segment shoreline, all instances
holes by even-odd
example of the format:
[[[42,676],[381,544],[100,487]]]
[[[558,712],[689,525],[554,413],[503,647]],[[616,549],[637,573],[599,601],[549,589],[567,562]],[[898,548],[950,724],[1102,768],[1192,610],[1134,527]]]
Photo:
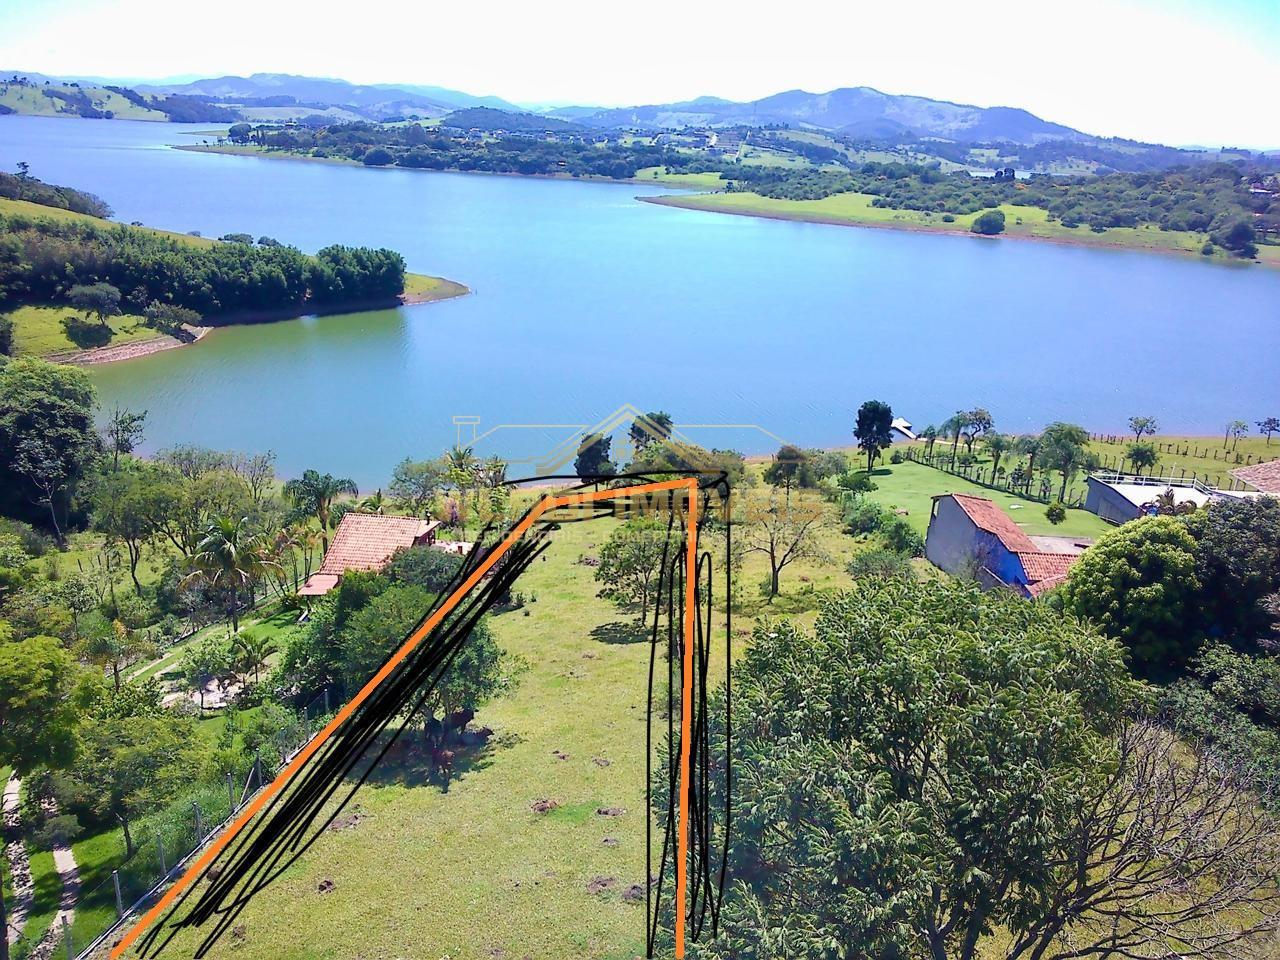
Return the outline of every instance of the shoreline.
[[[393,170],[418,173],[510,177],[526,179],[629,185],[641,185],[672,190],[705,190],[641,178],[615,178],[596,175],[577,176],[567,173],[544,173],[524,174],[510,171],[464,170],[453,168],[402,167],[395,164],[368,165],[342,157],[317,157],[293,151],[250,148],[241,149],[233,146],[205,144],[170,144],[169,149],[227,156],[330,164],[358,169],[381,170]]]
[[[761,211],[706,207],[693,202],[698,196],[715,196],[711,192],[684,196],[677,195],[635,198],[641,202],[699,212],[789,222],[800,222],[845,227],[901,231],[969,238],[984,241],[1012,240],[1051,244],[1086,249],[1171,255],[1219,266],[1244,268],[1256,266],[1280,270],[1280,260],[1255,259],[1247,260],[1206,257],[1194,251],[1160,247],[1148,247],[1092,241],[1084,238],[1048,237],[1022,233],[1005,232],[994,236],[975,234],[967,228],[917,223],[862,221],[805,212]]]
[[[455,281],[422,275],[406,274],[406,280],[411,277],[437,281],[431,289],[424,291],[408,290],[392,300],[362,301],[334,307],[306,308],[285,308],[263,311],[240,311],[219,315],[219,324],[183,328],[191,335],[191,339],[182,339],[169,335],[160,335],[151,339],[74,351],[63,351],[39,357],[48,362],[67,365],[86,366],[125,361],[193,345],[220,328],[270,323],[310,316],[338,316],[378,310],[415,306],[461,298],[472,293],[471,289]]]

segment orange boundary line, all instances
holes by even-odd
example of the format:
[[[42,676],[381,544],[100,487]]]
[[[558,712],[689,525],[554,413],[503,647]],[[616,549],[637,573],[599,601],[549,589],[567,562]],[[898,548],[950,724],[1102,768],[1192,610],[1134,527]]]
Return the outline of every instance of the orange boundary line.
[[[188,888],[274,795],[278,794],[318,749],[386,679],[544,513],[562,507],[650,492],[685,489],[689,492],[688,503],[683,672],[677,875],[677,898],[681,906],[675,917],[676,958],[685,957],[685,909],[687,886],[688,820],[693,647],[696,608],[693,600],[696,583],[697,549],[697,479],[686,478],[613,489],[586,491],[541,500],[424,623],[419,626],[350,701],[304,746],[284,770],[255,798],[245,810],[183,874],[152,909],[140,919],[110,953],[110,960],[118,960],[137,938],[170,907],[182,891]]]

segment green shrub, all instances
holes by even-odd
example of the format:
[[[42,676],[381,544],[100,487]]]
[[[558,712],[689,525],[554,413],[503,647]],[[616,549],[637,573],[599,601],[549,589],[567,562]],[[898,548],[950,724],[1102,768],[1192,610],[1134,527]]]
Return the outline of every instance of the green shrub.
[[[914,579],[915,573],[907,554],[884,548],[874,548],[857,553],[847,567],[848,574],[855,579],[877,578],[882,579]]]
[[[910,525],[903,517],[888,514],[880,530],[886,544],[890,550],[912,557],[918,557],[924,554],[925,545],[924,540]]]
[[[878,531],[891,515],[884,507],[862,496],[858,496],[851,500],[845,509],[843,519],[846,532],[855,536],[868,534]]]
[[[13,346],[13,322],[11,318],[5,315],[0,315],[0,355],[8,356],[12,354]]]
[[[1055,525],[1060,524],[1065,521],[1067,515],[1065,506],[1060,502],[1053,502],[1045,509],[1045,515],[1049,522]]]
[[[1005,216],[1003,212],[997,209],[991,209],[983,212],[976,217],[971,227],[971,232],[982,235],[996,235],[1005,231]]]

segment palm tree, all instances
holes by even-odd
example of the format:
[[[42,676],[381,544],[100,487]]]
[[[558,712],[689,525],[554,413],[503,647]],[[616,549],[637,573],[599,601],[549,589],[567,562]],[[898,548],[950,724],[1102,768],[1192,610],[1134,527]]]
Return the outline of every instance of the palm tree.
[[[995,483],[1002,458],[1009,450],[1011,446],[1010,438],[1004,434],[992,432],[983,436],[983,443],[993,460],[992,475],[992,483]]]
[[[478,486],[479,482],[480,461],[476,458],[471,447],[454,446],[447,452],[445,460],[450,481],[458,491],[459,500],[465,509],[468,491]]]
[[[340,495],[357,496],[359,491],[354,481],[348,478],[336,478],[329,474],[321,474],[308,468],[301,477],[289,481],[284,485],[283,492],[298,508],[314,515],[320,523],[323,549],[327,553],[330,514],[333,502]]]
[[[239,631],[238,604],[240,587],[251,583],[269,569],[279,567],[278,563],[270,558],[260,536],[247,531],[248,517],[239,520],[223,517],[213,521],[189,561],[194,570],[184,581],[199,579],[213,588],[229,588],[231,597],[230,612],[234,633]]]
[[[1014,441],[1013,452],[1018,455],[1024,455],[1028,457],[1026,476],[1028,489],[1033,479],[1036,458],[1042,450],[1042,439],[1039,435],[1021,435]]]
[[[918,434],[919,438],[924,440],[926,444],[925,457],[931,457],[935,442],[939,435],[938,428],[931,424]]]
[[[1176,516],[1196,513],[1197,507],[1194,501],[1186,501],[1178,503],[1172,488],[1168,488],[1144,507],[1153,507],[1158,515],[1165,516]]]
[[[244,670],[253,672],[255,684],[259,682],[260,669],[266,665],[268,659],[277,649],[274,640],[268,636],[259,634],[251,629],[247,629],[235,638],[234,645],[239,654],[240,664]]]
[[[388,504],[381,488],[375,490],[375,494],[365,497],[360,503],[358,508],[360,512],[368,513],[378,515],[384,515]]]
[[[959,411],[944,422],[941,429],[945,436],[950,436],[952,440],[951,459],[951,468],[954,469],[956,460],[958,443],[965,430],[969,425],[969,414],[964,411]]]

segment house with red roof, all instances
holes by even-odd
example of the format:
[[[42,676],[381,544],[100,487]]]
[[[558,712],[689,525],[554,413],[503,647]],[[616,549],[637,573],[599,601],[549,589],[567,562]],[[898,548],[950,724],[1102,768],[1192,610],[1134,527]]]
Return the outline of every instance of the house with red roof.
[[[320,568],[308,578],[299,591],[299,595],[308,597],[324,595],[334,588],[347,570],[381,571],[399,550],[415,546],[435,544],[435,533],[441,521],[406,517],[347,512],[342,518]]]
[[[1261,493],[1280,496],[1280,459],[1270,461],[1232,470],[1230,476],[1247,484]]]
[[[934,496],[926,542],[926,557],[936,566],[953,575],[974,577],[985,589],[1008,588],[1027,598],[1037,597],[1062,583],[1075,560],[1091,544],[1089,540],[1058,537],[1031,538],[990,499],[954,493]]]

